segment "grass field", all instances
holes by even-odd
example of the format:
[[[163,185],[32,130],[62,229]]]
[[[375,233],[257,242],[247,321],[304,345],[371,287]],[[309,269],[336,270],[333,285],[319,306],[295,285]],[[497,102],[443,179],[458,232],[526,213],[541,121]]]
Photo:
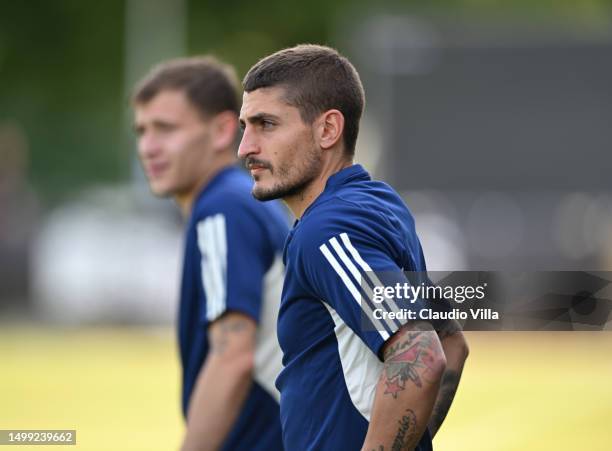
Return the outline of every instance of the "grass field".
[[[52,330],[23,327],[3,329],[0,333],[0,429],[77,429],[77,446],[36,446],[35,450],[175,450],[178,446],[183,428],[179,408],[179,371],[173,332],[169,330],[126,329],[92,329]],[[469,333],[471,353],[454,407],[435,441],[436,451],[576,450],[605,451],[612,449],[612,333]]]

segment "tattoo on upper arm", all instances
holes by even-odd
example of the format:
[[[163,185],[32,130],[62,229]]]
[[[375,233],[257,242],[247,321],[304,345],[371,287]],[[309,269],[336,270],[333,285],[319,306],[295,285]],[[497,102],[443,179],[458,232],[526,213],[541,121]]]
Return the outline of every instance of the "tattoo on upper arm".
[[[400,392],[406,389],[406,382],[410,381],[417,387],[422,388],[424,380],[429,380],[435,361],[442,352],[438,343],[433,342],[438,339],[429,326],[418,323],[413,326],[414,330],[403,331],[403,336],[385,350],[384,357],[385,361],[381,379],[385,384],[384,394],[391,394],[395,400]]]
[[[218,333],[212,334],[210,342],[210,353],[223,354],[228,345],[231,334],[242,333],[247,330],[248,322],[246,319],[240,318],[221,318],[219,324]]]

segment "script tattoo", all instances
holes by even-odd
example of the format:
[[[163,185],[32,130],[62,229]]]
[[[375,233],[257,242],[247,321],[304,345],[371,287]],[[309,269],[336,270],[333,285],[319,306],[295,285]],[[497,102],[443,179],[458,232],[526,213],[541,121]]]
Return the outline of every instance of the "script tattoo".
[[[223,354],[227,347],[230,339],[230,334],[241,333],[247,329],[247,323],[244,319],[234,318],[222,318],[220,320],[218,333],[214,334],[211,338],[211,346],[210,353]]]
[[[406,409],[405,413],[400,420],[397,421],[398,425],[398,430],[390,449],[392,451],[407,451],[413,449],[416,443],[416,435],[415,437],[416,430],[417,418],[415,412],[411,409]],[[373,449],[370,451],[385,451],[384,445],[379,445],[379,449]]]
[[[405,330],[398,332],[399,339],[385,350],[385,362],[381,378],[385,384],[384,394],[391,394],[395,400],[400,392],[405,390],[407,381],[411,382],[420,389],[423,385],[423,380],[427,380],[432,369],[433,363],[441,352],[433,341],[436,336],[429,325],[422,323],[417,323],[411,326],[413,330]]]
[[[416,424],[417,420],[416,415],[413,410],[407,408],[406,413],[398,422],[399,428],[391,448],[392,451],[400,451],[407,450],[409,445],[414,445],[414,441],[416,429]]]

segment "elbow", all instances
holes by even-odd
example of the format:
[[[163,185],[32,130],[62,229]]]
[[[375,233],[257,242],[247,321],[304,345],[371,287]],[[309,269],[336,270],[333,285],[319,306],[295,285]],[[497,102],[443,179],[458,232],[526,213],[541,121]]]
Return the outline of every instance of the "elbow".
[[[426,384],[432,387],[436,387],[436,390],[450,364],[446,355],[439,342],[433,344],[422,357],[421,363],[426,368],[423,380]]]
[[[223,380],[226,385],[234,387],[241,385],[246,381],[252,379],[255,366],[254,352],[245,350],[243,351],[222,356],[212,355],[206,363],[207,371],[210,371],[211,377]]]
[[[246,378],[251,378],[255,369],[255,362],[254,355],[252,352],[242,358],[238,366],[237,371],[240,376]]]
[[[440,352],[436,357],[432,358],[429,364],[429,368],[432,379],[438,383],[440,382],[446,370],[447,366],[447,360],[443,352]]]
[[[466,341],[465,343],[463,355],[463,359],[464,363],[466,361],[470,351],[469,352],[469,347]]]
[[[228,359],[225,363],[225,374],[231,375],[236,379],[240,381],[251,379],[254,371],[255,365],[254,352],[243,352]]]
[[[451,336],[447,337],[442,340],[442,345],[448,362],[448,366],[455,368],[462,367],[469,354],[469,347],[464,335],[462,332],[457,332]]]
[[[238,352],[226,353],[222,355],[214,354],[210,354],[205,366],[205,372],[208,373],[211,380],[219,381],[219,383],[226,387],[231,387],[232,391],[252,381],[255,365],[254,351],[250,350],[239,350]]]
[[[463,333],[459,333],[457,346],[458,348],[458,352],[462,361],[464,362],[466,361],[470,351],[469,346],[465,337]]]

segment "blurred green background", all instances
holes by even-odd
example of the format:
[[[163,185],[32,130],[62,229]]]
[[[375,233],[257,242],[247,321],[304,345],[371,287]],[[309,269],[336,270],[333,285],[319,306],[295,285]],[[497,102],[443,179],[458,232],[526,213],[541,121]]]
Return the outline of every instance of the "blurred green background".
[[[214,53],[237,66],[240,76],[259,58],[280,48],[303,42],[339,44],[338,25],[348,21],[358,26],[364,18],[376,13],[416,13],[451,18],[501,18],[545,24],[552,23],[576,24],[586,27],[608,27],[612,4],[611,0],[443,0],[387,1],[375,2],[340,0],[331,1],[313,0],[305,4],[273,0],[264,3],[237,1],[212,2],[208,1],[112,0],[97,2],[72,0],[20,1],[1,0],[0,5],[0,121],[15,121],[21,125],[29,141],[31,167],[28,174],[38,193],[46,200],[56,201],[96,182],[111,182],[129,179],[132,150],[126,117],[131,84],[152,64],[160,59],[175,56],[177,50],[183,54]],[[132,24],[141,24],[150,33],[143,38],[140,66],[130,72],[133,58],[128,40],[133,32]],[[179,29],[167,29],[173,25]]]

